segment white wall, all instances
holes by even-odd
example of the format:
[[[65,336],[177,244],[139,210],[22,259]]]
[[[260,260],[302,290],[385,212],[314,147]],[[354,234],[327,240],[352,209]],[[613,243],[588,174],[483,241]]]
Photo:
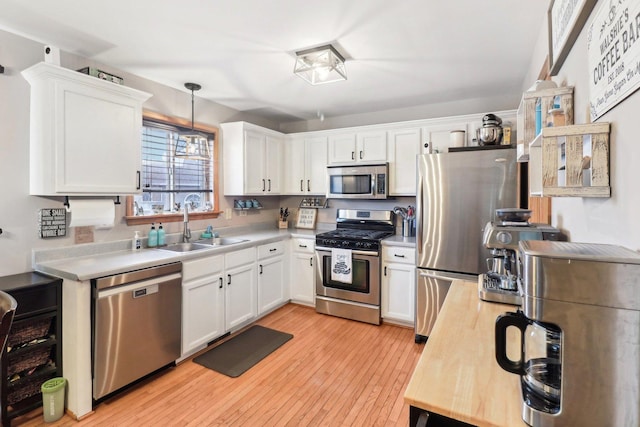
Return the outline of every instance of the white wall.
[[[29,196],[29,106],[30,86],[19,72],[43,60],[43,45],[0,30],[0,64],[5,67],[5,73],[0,75],[0,128],[3,134],[0,144],[0,227],[3,231],[0,237],[0,276],[19,273],[31,270],[31,249],[63,247],[74,244],[73,229],[68,229],[69,235],[63,238],[41,239],[37,237],[38,209],[57,207],[62,207],[63,198],[48,198]],[[191,94],[185,90],[180,91],[63,52],[62,65],[73,70],[90,65],[95,66],[123,77],[126,85],[151,93],[153,96],[143,107],[166,115],[191,119]],[[245,120],[270,128],[277,128],[276,124],[195,97],[195,121],[215,126],[228,121]],[[278,198],[265,198],[260,199],[266,209],[255,211],[245,217],[239,217],[235,211],[232,220],[219,219],[203,221],[192,221],[191,230],[204,229],[209,223],[218,228],[264,222],[272,222],[275,226],[279,205]],[[94,237],[97,243],[131,238],[135,229],[142,231],[146,236],[149,226],[128,227],[122,219],[125,208],[124,204],[116,206],[116,226],[109,230],[95,230]],[[182,223],[169,223],[164,225],[168,233],[179,233],[182,229]],[[233,198],[220,197],[221,209],[232,206]],[[222,170],[219,175],[222,180]]]
[[[638,140],[638,119],[640,115],[640,92],[635,92],[596,121],[611,123],[610,150],[611,198],[580,198],[576,197],[552,198],[552,224],[566,230],[571,241],[619,244],[635,250],[640,249],[640,222],[637,215],[640,210],[640,192],[638,188],[638,170],[640,170],[640,144]],[[601,1],[596,6],[557,76],[552,79],[560,85],[574,86],[574,111],[576,124],[589,123],[589,68],[587,54],[587,32],[597,9],[609,5]],[[532,85],[541,67],[546,53],[546,25],[540,31],[539,46],[534,53],[529,74],[531,80],[523,84],[523,90]]]

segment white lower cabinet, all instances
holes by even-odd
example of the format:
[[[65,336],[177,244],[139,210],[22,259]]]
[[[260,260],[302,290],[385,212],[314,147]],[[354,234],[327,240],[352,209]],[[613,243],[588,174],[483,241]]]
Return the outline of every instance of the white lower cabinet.
[[[315,238],[292,238],[290,242],[291,246],[290,281],[290,295],[293,302],[301,303],[307,305],[315,305],[315,261],[314,257],[315,243]]]
[[[257,316],[256,279],[255,248],[253,247],[232,252],[225,254],[225,329],[229,331],[245,324]]]
[[[415,263],[415,249],[404,247],[384,246],[382,257],[382,279],[381,288],[382,292],[381,301],[382,305],[381,308],[383,320],[392,321],[396,321],[405,324],[414,324],[415,288],[415,274],[416,270]]]
[[[221,254],[217,256],[209,257],[183,262],[182,309],[182,357],[198,350],[203,347],[209,342],[225,334],[224,309],[224,293],[223,278],[224,258]]]
[[[284,267],[285,242],[280,241],[258,246],[257,250],[258,254],[258,272],[257,287],[258,309],[258,316],[272,310],[285,303],[288,299],[288,290]]]

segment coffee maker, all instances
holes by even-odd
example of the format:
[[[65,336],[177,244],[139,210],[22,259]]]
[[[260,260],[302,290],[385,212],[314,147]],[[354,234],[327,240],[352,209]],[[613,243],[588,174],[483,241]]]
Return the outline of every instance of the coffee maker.
[[[516,208],[496,209],[496,219],[486,224],[483,235],[483,243],[485,247],[491,250],[491,257],[487,258],[487,272],[478,276],[478,288],[479,296],[482,300],[516,305],[520,305],[521,298],[517,288],[521,277],[519,251],[519,242],[525,240],[559,240],[561,236],[560,230],[546,224],[536,224],[527,222],[531,214],[530,210]]]
[[[495,334],[496,360],[503,369],[521,376],[522,418],[528,425],[536,427],[578,426],[640,426],[640,297],[640,253],[619,246],[611,245],[529,240],[520,242],[519,246],[523,264],[522,281],[522,309],[514,313],[506,313],[496,319]],[[511,360],[507,354],[507,330],[510,326],[519,330],[519,360]]]

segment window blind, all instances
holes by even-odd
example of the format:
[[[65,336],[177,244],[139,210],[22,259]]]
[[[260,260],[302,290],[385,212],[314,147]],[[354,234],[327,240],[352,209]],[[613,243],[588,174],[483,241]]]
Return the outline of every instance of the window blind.
[[[213,159],[187,159],[174,156],[175,148],[178,143],[178,133],[187,129],[160,123],[144,120],[143,124],[142,145],[142,191],[148,193],[160,192],[165,193],[198,193],[211,192],[213,187]],[[211,153],[213,153],[213,134],[209,134],[208,141]]]

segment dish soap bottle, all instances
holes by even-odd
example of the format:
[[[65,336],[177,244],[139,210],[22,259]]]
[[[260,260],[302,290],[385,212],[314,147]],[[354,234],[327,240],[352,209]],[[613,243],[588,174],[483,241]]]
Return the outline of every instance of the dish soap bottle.
[[[141,239],[139,233],[139,231],[135,231],[135,233],[134,237],[132,241],[132,248],[133,250],[137,250],[141,249],[142,243],[141,244]]]
[[[160,223],[157,232],[157,242],[158,246],[164,246],[165,244],[165,231],[163,228],[162,223]]]
[[[158,234],[154,223],[152,223],[152,225],[148,235],[148,247],[156,247],[158,244]]]

